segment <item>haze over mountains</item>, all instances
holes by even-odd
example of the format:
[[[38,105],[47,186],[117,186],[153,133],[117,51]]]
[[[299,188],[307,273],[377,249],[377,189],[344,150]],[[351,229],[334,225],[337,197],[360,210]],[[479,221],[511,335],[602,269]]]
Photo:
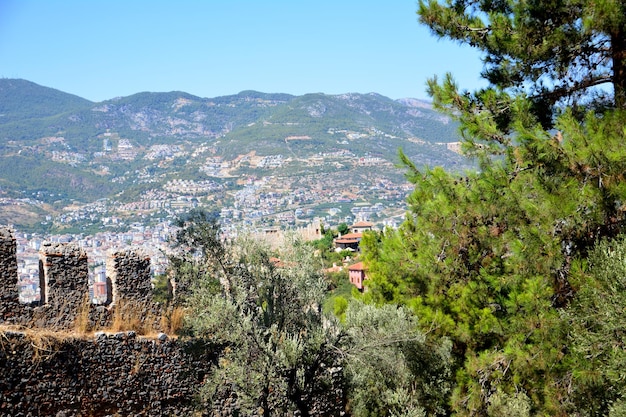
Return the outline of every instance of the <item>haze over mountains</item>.
[[[358,200],[360,194],[376,183],[404,183],[402,171],[395,167],[400,147],[416,164],[463,170],[471,165],[454,151],[453,143],[459,140],[456,125],[424,101],[413,99],[393,100],[374,93],[330,95],[320,93],[297,96],[246,91],[230,96],[203,99],[183,92],[151,93],[145,92],[95,103],[76,96],[20,79],[0,79],[0,198],[23,206],[18,217],[5,203],[0,211],[0,223],[7,222],[26,227],[39,227],[43,215],[49,212],[47,224],[63,230],[63,223],[54,219],[70,207],[106,199],[122,204],[139,201],[148,194],[159,199],[173,199],[193,195],[196,203],[214,211],[234,203],[233,197],[250,181],[266,181],[267,189],[282,193],[293,187],[307,190],[321,186],[338,200]],[[176,181],[192,181],[194,185],[177,190]]]

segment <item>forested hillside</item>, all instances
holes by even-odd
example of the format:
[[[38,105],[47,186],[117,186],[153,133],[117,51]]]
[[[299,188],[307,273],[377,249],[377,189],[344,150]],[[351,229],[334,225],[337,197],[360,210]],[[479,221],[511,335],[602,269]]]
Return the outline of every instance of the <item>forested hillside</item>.
[[[3,79],[0,79],[0,125],[9,124],[13,122],[23,122],[27,120],[43,119],[47,117],[56,116],[62,113],[74,112],[89,108],[93,103],[85,99],[56,90],[52,88],[43,87],[29,81],[18,79]]]
[[[416,101],[397,101],[375,94],[348,94],[332,96],[319,93],[296,96],[245,91],[236,95],[211,98],[201,98],[182,92],[155,93],[144,92],[94,103],[54,89],[40,86],[24,80],[0,79],[0,143],[17,142],[23,145],[31,145],[46,136],[62,136],[69,147],[77,152],[92,153],[102,150],[101,134],[114,132],[140,146],[146,146],[153,142],[170,143],[182,140],[199,141],[224,137],[230,148],[255,146],[262,153],[264,149],[263,143],[254,143],[264,138],[280,145],[286,137],[306,135],[318,140],[327,151],[337,146],[337,132],[348,131],[368,136],[379,134],[391,136],[404,140],[412,138],[430,142],[451,142],[457,139],[454,123],[446,116],[431,109],[428,103]]]
[[[20,217],[0,211],[0,220],[31,230],[65,231],[70,221],[72,230],[103,229],[96,217],[79,213],[63,216],[63,211],[105,199],[112,201],[111,209],[130,202],[136,206],[171,207],[180,198],[197,201],[197,195],[171,186],[179,180],[213,184],[202,191],[202,195],[213,194],[218,188],[229,195],[198,203],[210,211],[232,207],[232,197],[248,179],[277,179],[278,184],[267,184],[272,192],[302,188],[310,193],[324,180],[326,200],[316,199],[321,204],[336,202],[346,193],[359,196],[371,187],[404,187],[406,182],[395,165],[399,163],[398,150],[402,149],[421,165],[442,166],[460,171],[475,167],[457,152],[458,125],[447,116],[433,109],[430,103],[417,100],[393,100],[377,94],[309,94],[301,96],[244,91],[235,95],[211,98],[202,98],[178,91],[162,93],[144,92],[95,103],[23,80],[0,79],[0,198],[7,197],[6,205],[19,206]],[[54,202],[52,224],[43,218],[39,206]],[[131,210],[119,213],[108,210],[96,216],[142,217]],[[390,189],[392,204],[405,197]],[[167,210],[151,219],[162,219],[177,213]],[[322,214],[316,207],[307,206],[312,216]],[[343,216],[349,215],[350,207],[345,206]]]

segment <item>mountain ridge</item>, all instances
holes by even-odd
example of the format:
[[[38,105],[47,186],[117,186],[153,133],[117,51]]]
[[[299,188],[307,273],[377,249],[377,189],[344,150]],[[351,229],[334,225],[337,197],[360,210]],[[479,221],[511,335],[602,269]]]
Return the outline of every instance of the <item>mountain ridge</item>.
[[[393,167],[399,163],[398,152],[399,148],[419,166],[441,165],[449,169],[462,170],[472,166],[449,146],[460,140],[456,123],[433,109],[429,103],[416,99],[394,100],[376,93],[349,93],[334,95],[311,93],[299,96],[244,90],[236,94],[205,99],[178,90],[163,93],[143,92],[96,102],[24,80],[0,79],[0,198],[32,198],[61,210],[72,203],[90,203],[102,198],[128,203],[147,193],[154,195],[164,192],[185,197],[172,191],[172,180],[218,182],[229,194],[235,193],[241,178],[284,178],[283,182],[308,187],[312,184],[327,184],[328,192],[347,193],[352,181],[362,188],[372,182],[403,182],[401,171]]]
[[[322,93],[308,93],[301,96],[296,96],[284,93],[265,93],[253,90],[244,90],[236,94],[209,98],[204,98],[181,91],[159,92],[139,92],[128,96],[116,97],[98,102],[93,102],[75,95],[52,88],[41,86],[28,80],[0,78],[0,125],[5,125],[14,122],[21,122],[47,118],[55,119],[70,113],[74,114],[74,119],[86,120],[90,119],[84,116],[87,111],[100,109],[107,113],[107,107],[131,106],[137,109],[146,108],[164,110],[163,105],[172,106],[173,102],[187,100],[196,108],[207,107],[234,106],[244,103],[252,105],[256,102],[258,107],[274,106],[288,103],[294,100],[304,100],[311,97],[322,97],[327,100],[342,99],[350,106],[350,98],[359,97],[364,98],[376,96],[380,100],[399,103],[408,107],[419,107],[431,111],[432,107],[426,101],[412,98],[393,100],[377,93],[360,94],[356,93],[348,93],[333,95]],[[4,138],[0,135],[0,139],[7,139],[6,134]]]

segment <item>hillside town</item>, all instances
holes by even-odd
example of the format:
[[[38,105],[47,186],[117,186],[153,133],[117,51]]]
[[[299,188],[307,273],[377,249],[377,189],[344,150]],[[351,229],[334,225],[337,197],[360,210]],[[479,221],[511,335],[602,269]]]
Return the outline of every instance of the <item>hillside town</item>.
[[[254,226],[260,223],[284,228],[297,226],[308,222],[314,217],[326,217],[330,220],[349,222],[356,218],[373,219],[385,225],[392,225],[400,213],[406,196],[412,187],[407,181],[394,181],[393,175],[401,179],[400,172],[389,163],[375,157],[356,155],[346,151],[337,153],[322,153],[311,159],[288,158],[281,155],[259,157],[253,152],[225,162],[221,157],[208,157],[206,163],[200,164],[196,175],[182,178],[174,172],[151,173],[147,168],[112,177],[109,181],[130,186],[134,184],[149,184],[146,190],[132,198],[125,197],[122,202],[109,197],[86,203],[75,200],[67,202],[59,193],[57,205],[62,209],[47,213],[42,225],[50,225],[57,229],[89,230],[108,229],[123,230],[135,222],[153,224],[179,215],[192,208],[202,207],[210,211],[219,211],[224,224],[235,227]],[[6,197],[0,188],[0,204],[4,207],[43,207],[45,200],[54,200],[55,194],[43,195],[39,190],[24,198]],[[171,162],[171,153],[180,147],[162,145],[158,156],[152,150],[145,155],[156,165],[165,166]],[[116,146],[117,157],[128,158],[125,142]],[[192,151],[196,157],[208,150],[200,145]],[[302,171],[294,176],[284,170],[293,166]],[[336,169],[337,167],[351,166],[351,172]],[[307,173],[307,167],[324,168]],[[109,167],[102,165],[102,172],[109,172]],[[241,172],[244,162],[247,169]],[[108,140],[104,146],[110,147]]]
[[[260,156],[253,151],[230,160],[215,155],[215,148],[208,144],[185,148],[180,145],[154,145],[141,154],[129,141],[107,133],[102,136],[102,151],[93,156],[101,161],[100,169],[112,182],[126,185],[147,184],[146,191],[120,201],[107,196],[85,204],[77,200],[66,201],[61,194],[54,211],[44,201],[54,200],[55,196],[37,192],[28,197],[20,198],[8,197],[0,188],[0,205],[5,213],[36,209],[43,213],[39,226],[27,232],[14,225],[18,246],[20,294],[24,302],[37,301],[39,282],[38,251],[43,241],[65,243],[72,242],[87,252],[90,264],[90,280],[94,283],[105,282],[104,260],[108,251],[130,247],[142,251],[150,257],[154,276],[163,274],[167,266],[167,254],[174,232],[173,222],[194,208],[217,214],[225,235],[234,236],[243,232],[255,234],[264,239],[273,240],[287,230],[295,230],[308,240],[318,239],[320,229],[366,222],[380,230],[386,227],[395,227],[402,221],[406,208],[405,198],[413,187],[406,181],[393,181],[397,168],[381,158],[369,155],[358,155],[349,151],[323,152],[306,159],[280,154]],[[146,167],[121,175],[111,175],[106,161],[132,160],[139,158],[154,165],[154,169]],[[182,177],[167,169],[175,158],[193,158],[187,160],[202,161],[197,166],[197,175]],[[51,157],[57,162],[72,164],[85,163],[85,157],[55,151]],[[335,245],[340,249],[356,250],[358,243],[353,234],[339,238]],[[44,148],[31,150],[47,154],[45,146],[65,143],[62,137],[53,137],[43,142]],[[296,176],[288,172],[295,167],[299,171]],[[91,294],[96,302],[97,294]],[[159,173],[156,167],[164,168]]]
[[[79,235],[69,234],[45,236],[35,233],[14,232],[17,246],[18,278],[20,301],[27,304],[40,301],[41,269],[39,251],[44,243],[72,243],[87,253],[89,268],[90,300],[94,303],[103,302],[106,298],[106,290],[97,290],[101,287],[105,287],[106,279],[105,260],[111,252],[130,248],[149,257],[153,277],[166,273],[168,265],[168,256],[172,249],[172,242],[178,229],[170,223],[163,223],[153,226],[144,226],[138,223],[131,225],[130,231],[117,233],[113,232],[101,232],[94,235]],[[331,250],[357,252],[364,231],[371,231],[376,226],[372,222],[361,220],[348,227],[348,232],[335,238]],[[315,218],[305,226],[292,230],[301,238],[307,241],[317,240],[323,237],[322,230],[333,228],[323,219]],[[364,268],[362,264],[348,265],[352,257],[347,257],[343,266],[330,268],[328,272],[337,272],[346,267],[350,275],[350,280],[359,290],[363,290]],[[253,231],[255,237],[275,246],[279,246],[286,233],[278,228],[266,228]],[[233,237],[242,230],[236,231],[231,229],[224,232],[225,237]],[[358,273],[360,277],[358,281],[352,276]]]

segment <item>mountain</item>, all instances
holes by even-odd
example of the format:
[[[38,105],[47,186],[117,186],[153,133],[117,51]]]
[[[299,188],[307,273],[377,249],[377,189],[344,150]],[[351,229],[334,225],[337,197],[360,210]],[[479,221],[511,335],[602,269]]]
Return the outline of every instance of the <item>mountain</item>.
[[[213,98],[201,98],[183,92],[151,93],[145,92],[95,103],[63,92],[22,80],[0,79],[0,143],[10,141],[22,141],[27,144],[46,136],[62,135],[67,143],[79,152],[94,152],[99,150],[98,136],[108,131],[115,131],[143,146],[156,138],[182,139],[215,138],[228,136],[228,140],[240,148],[239,140],[249,143],[251,137],[282,140],[289,135],[314,135],[320,140],[335,136],[328,131],[346,130],[368,134],[375,130],[401,138],[420,138],[429,142],[456,141],[455,127],[444,117],[417,100],[392,100],[377,94],[345,94],[341,95],[309,94],[297,97],[285,94],[268,94],[252,91],[244,91],[236,95]]]
[[[94,104],[88,100],[50,88],[44,87],[28,81],[19,79],[0,79],[0,122],[2,125],[13,122],[19,121],[24,122],[28,120],[34,120],[58,115],[61,112],[73,112],[88,108]]]
[[[464,169],[472,166],[454,151],[450,144],[458,141],[457,125],[445,116],[433,110],[429,103],[414,99],[393,100],[375,93],[330,95],[320,93],[298,96],[247,91],[228,96],[204,98],[177,91],[162,93],[143,92],[96,103],[82,98],[24,80],[0,79],[0,197],[28,198],[62,207],[70,201],[88,203],[106,197],[128,202],[148,189],[159,190],[169,181],[180,179],[195,180],[210,179],[225,182],[245,175],[259,177],[268,175],[292,178],[313,175],[334,175],[355,180],[367,168],[367,174],[402,182],[402,173],[392,166],[398,162],[398,149],[402,149],[418,165],[442,165],[449,169]]]

